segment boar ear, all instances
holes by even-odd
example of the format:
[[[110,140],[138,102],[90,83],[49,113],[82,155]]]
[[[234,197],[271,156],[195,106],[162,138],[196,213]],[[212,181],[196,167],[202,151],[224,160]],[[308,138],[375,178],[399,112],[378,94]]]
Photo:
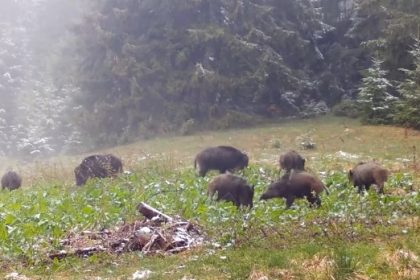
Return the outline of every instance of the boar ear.
[[[350,175],[348,176],[353,176],[353,171],[351,170],[349,170],[348,174]]]

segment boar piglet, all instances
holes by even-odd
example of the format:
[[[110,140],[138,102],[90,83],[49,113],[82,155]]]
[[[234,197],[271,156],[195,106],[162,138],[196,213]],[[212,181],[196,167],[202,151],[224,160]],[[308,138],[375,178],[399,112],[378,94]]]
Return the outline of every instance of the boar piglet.
[[[279,161],[280,169],[287,171],[285,172],[290,172],[291,170],[302,171],[304,170],[305,160],[300,154],[293,150],[291,150],[281,155]]]
[[[388,180],[389,171],[378,164],[374,162],[359,162],[353,169],[349,170],[348,177],[349,175],[349,180],[354,186],[358,188],[359,193],[363,191],[363,189],[369,190],[369,189],[372,184],[376,185],[378,189],[378,193],[384,193],[384,183]]]
[[[306,197],[309,203],[313,205],[320,206],[321,202],[319,195],[325,188],[324,184],[316,177],[306,172],[295,172],[292,174],[287,174],[283,176],[280,180],[269,185],[267,189],[260,198],[261,200],[265,200],[277,197],[281,197],[286,199],[286,205],[288,209],[291,206],[296,198],[302,198]]]
[[[89,178],[99,178],[112,177],[117,176],[117,174],[123,172],[123,168],[122,163],[120,159],[111,154],[104,155],[92,155],[85,158],[80,165],[75,168],[74,172],[77,186],[84,185]]]
[[[254,186],[250,186],[245,179],[235,175],[231,174],[221,174],[212,179],[208,186],[208,195],[211,200],[217,191],[217,201],[222,200],[229,201],[233,203],[238,207],[242,205],[252,208],[253,206]]]
[[[8,171],[8,172],[4,174],[1,180],[2,189],[14,190],[20,188],[22,183],[22,178],[16,172],[12,171]]]

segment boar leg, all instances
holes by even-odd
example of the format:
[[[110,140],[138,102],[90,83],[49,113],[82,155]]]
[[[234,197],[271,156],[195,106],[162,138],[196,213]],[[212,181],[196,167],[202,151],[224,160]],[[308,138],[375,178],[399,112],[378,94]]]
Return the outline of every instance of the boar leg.
[[[378,193],[379,194],[384,194],[384,184],[382,183],[383,184],[379,184],[377,185],[378,189],[377,191]]]
[[[363,185],[359,185],[357,186],[358,190],[359,195],[360,194],[364,192],[365,188]]]
[[[293,203],[295,199],[295,197],[291,195],[289,196],[287,196],[286,199],[286,208],[290,208]]]
[[[240,204],[238,200],[229,192],[230,193],[227,193],[222,196],[218,196],[217,200],[220,201],[218,200],[223,200],[228,201],[234,203],[238,208]]]
[[[308,202],[311,204],[311,208],[313,206],[319,207],[321,206],[321,202],[320,198],[317,195],[315,196],[312,195],[307,197]]]
[[[213,198],[216,192],[214,191],[208,191],[208,193],[207,194],[209,199],[212,200],[213,200]]]

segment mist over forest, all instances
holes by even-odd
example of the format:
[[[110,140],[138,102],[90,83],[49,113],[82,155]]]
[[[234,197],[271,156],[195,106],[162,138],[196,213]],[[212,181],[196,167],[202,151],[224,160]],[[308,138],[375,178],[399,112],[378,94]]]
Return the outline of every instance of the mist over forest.
[[[2,0],[0,6],[0,155],[29,158],[64,153],[84,152],[94,148],[111,146],[168,134],[186,134],[205,129],[222,129],[248,126],[259,122],[289,118],[308,118],[332,111],[336,114],[361,118],[365,123],[390,124],[420,128],[420,2],[415,0],[95,0],[88,1],[77,0]]]

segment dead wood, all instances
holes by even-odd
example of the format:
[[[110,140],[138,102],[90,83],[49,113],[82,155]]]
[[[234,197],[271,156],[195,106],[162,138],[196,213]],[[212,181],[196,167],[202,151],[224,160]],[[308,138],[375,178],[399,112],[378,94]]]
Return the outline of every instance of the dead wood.
[[[70,232],[67,237],[60,241],[61,246],[60,251],[51,253],[47,256],[51,259],[61,259],[71,256],[85,257],[93,254],[102,252],[119,254],[125,252],[140,251],[144,254],[165,253],[172,254],[187,250],[193,247],[201,245],[204,241],[201,232],[197,226],[178,217],[171,217],[144,203],[139,203],[138,209],[147,219],[142,221],[138,220],[129,224],[125,224],[110,230],[106,229],[98,232],[92,231]]]
[[[158,216],[159,217],[160,217],[166,222],[170,222],[174,219],[173,218],[163,213],[147,204],[143,202],[137,206],[137,210],[144,216],[149,219],[151,219]]]

